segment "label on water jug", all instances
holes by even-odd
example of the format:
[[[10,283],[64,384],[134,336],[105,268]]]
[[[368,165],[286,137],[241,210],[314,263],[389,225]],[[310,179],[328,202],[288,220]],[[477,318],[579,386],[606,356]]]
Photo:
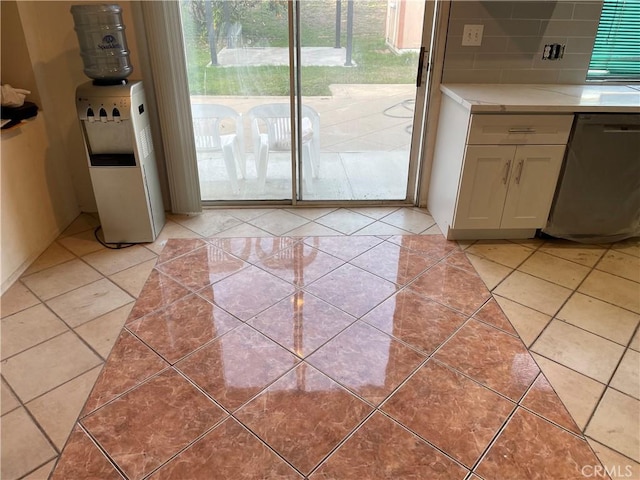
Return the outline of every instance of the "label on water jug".
[[[122,45],[121,44],[117,42],[117,40],[114,36],[109,34],[110,35],[105,35],[102,39],[102,43],[98,44],[98,48],[102,50],[115,49],[122,49]]]

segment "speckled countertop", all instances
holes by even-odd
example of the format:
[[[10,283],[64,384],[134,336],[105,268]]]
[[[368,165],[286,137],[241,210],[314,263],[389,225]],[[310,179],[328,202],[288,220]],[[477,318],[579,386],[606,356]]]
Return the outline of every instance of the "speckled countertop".
[[[530,112],[561,113],[590,112],[613,113],[617,112],[640,113],[640,85],[627,86],[621,85],[564,85],[524,84],[520,85],[510,84],[443,84],[440,91],[469,109],[473,113],[526,113]]]

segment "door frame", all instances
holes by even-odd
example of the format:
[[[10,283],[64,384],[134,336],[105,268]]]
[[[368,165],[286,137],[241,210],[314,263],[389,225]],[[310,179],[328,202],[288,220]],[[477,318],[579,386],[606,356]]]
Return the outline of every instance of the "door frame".
[[[431,8],[433,12],[433,23],[431,28],[425,28],[423,19],[423,46],[430,37],[429,57],[422,72],[427,78],[416,92],[416,107],[420,101],[421,108],[415,108],[406,200],[298,200],[301,170],[297,165],[296,157],[300,147],[296,132],[301,130],[301,120],[296,112],[301,110],[302,97],[296,94],[300,87],[294,68],[290,69],[291,96],[296,96],[295,101],[291,101],[292,117],[298,120],[292,131],[292,143],[298,147],[292,153],[292,199],[286,200],[201,201],[195,147],[192,140],[193,132],[185,64],[184,44],[180,25],[180,8],[177,0],[159,2],[134,2],[134,12],[143,20],[138,23],[142,32],[137,34],[138,44],[143,45],[140,51],[148,53],[148,65],[154,74],[143,75],[143,80],[152,85],[161,134],[154,137],[161,138],[173,213],[199,213],[203,206],[267,206],[271,205],[314,206],[343,206],[410,205],[425,206],[439,104],[439,88],[442,72],[450,0],[425,0],[425,20]],[[300,65],[300,49],[289,47],[291,66]],[[294,8],[289,7],[289,29],[293,29]],[[294,42],[299,33],[296,29],[290,44]]]

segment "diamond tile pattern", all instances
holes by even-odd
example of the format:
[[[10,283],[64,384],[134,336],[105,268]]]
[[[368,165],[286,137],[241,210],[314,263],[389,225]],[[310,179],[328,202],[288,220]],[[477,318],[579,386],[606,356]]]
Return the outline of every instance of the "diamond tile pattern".
[[[170,239],[146,283],[105,366],[53,474],[54,479],[79,478],[178,479],[236,478],[293,479],[372,479],[378,478],[465,479],[475,470],[483,478],[558,478],[556,471],[571,479],[577,465],[598,465],[598,461],[512,327],[457,244],[437,235],[398,235],[386,239],[370,236],[351,237]],[[335,215],[329,219],[336,228],[342,219]]]

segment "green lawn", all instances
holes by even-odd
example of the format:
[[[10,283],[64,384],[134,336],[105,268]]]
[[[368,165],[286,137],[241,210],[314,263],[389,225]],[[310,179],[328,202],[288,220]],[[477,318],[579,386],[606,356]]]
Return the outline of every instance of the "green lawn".
[[[396,55],[386,47],[384,39],[384,28],[386,17],[386,0],[355,2],[353,45],[353,59],[357,67],[326,67],[310,66],[301,68],[302,93],[309,96],[330,95],[329,84],[381,84],[414,83],[416,74],[417,54],[411,53]],[[187,57],[187,65],[191,94],[202,95],[280,96],[289,94],[289,68],[285,66],[206,67],[210,62],[209,48],[206,40],[190,21],[188,15],[183,15]],[[245,10],[241,20],[245,48],[270,46],[275,47],[286,47],[288,43],[287,14],[277,14],[264,2]],[[301,14],[301,37],[303,46],[333,46],[335,41],[335,0],[309,0],[302,3]],[[346,47],[346,0],[342,12],[342,46]]]

